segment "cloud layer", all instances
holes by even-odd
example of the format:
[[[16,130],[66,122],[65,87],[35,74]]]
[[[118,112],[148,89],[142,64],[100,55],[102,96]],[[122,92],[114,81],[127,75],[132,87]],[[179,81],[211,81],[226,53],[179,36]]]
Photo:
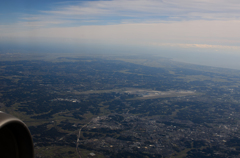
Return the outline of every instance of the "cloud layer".
[[[0,40],[11,39],[22,39],[29,40],[33,39],[50,40],[57,42],[67,40],[73,40],[77,43],[87,42],[92,43],[119,44],[124,44],[173,47],[205,49],[221,49],[238,50],[240,41],[240,8],[240,1],[232,0],[142,0],[114,0],[110,1],[90,1],[57,3],[50,10],[39,10],[37,14],[28,15],[24,14],[17,22],[11,25],[0,24]]]
[[[9,29],[8,27],[2,28],[2,38],[5,37],[30,39],[39,38],[51,39],[55,41],[67,39],[71,39],[77,41],[82,42],[82,41],[91,43],[98,42],[96,43],[122,44],[145,45],[152,45],[167,46],[166,43],[168,43],[168,46],[176,46],[188,48],[215,48],[209,45],[215,45],[220,48],[221,44],[223,48],[231,48],[239,46],[240,40],[239,31],[240,25],[240,21],[235,20],[229,21],[214,21],[198,20],[196,21],[183,21],[164,23],[156,23],[148,24],[142,23],[128,24],[106,25],[93,25],[89,26],[69,27],[40,28],[34,29],[29,29],[24,31],[20,31],[16,28],[15,30]]]
[[[30,22],[41,22],[47,24],[45,21],[62,21],[61,25],[62,24],[72,25],[76,26],[90,24],[99,25],[127,23],[141,23],[162,22],[171,21],[194,20],[238,20],[240,17],[240,2],[235,0],[167,0],[114,0],[110,1],[86,1],[70,3],[62,3],[58,4],[54,7],[49,10],[39,10],[39,14],[31,15],[26,15],[21,19]],[[52,23],[48,23],[50,27]]]

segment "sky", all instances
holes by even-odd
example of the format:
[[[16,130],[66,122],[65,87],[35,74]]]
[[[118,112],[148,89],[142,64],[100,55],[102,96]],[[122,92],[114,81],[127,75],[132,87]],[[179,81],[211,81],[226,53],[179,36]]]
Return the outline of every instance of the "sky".
[[[73,0],[69,1],[57,0],[10,0],[6,1],[1,1],[0,10],[0,52],[22,49],[45,51],[59,51],[64,50],[80,52],[102,52],[115,53],[128,52],[135,53],[139,52],[147,54],[151,53],[170,58],[180,61],[205,65],[215,66],[240,69],[240,42],[240,1],[234,0],[133,0]]]

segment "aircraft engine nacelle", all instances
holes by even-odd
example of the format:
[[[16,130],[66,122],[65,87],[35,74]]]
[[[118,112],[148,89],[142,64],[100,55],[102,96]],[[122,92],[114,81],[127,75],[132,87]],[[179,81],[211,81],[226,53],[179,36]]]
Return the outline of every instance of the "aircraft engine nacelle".
[[[34,158],[34,149],[33,144],[32,137],[29,130],[25,124],[20,120],[17,118],[5,113],[0,111],[0,157],[3,158]]]

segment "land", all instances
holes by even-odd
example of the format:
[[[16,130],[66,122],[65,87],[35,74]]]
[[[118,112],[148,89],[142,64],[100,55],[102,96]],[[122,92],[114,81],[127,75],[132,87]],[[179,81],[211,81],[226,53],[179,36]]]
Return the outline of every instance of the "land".
[[[240,71],[236,70],[186,64],[172,61],[165,58],[149,56],[92,55],[64,54],[15,54],[8,53],[0,55],[0,110],[13,115],[23,120],[29,128],[33,137],[36,158],[65,157],[77,158],[82,157],[116,158],[129,157],[143,158],[160,157],[178,158],[183,157],[212,157],[216,158],[231,157],[240,157],[240,101],[239,97],[240,91]]]

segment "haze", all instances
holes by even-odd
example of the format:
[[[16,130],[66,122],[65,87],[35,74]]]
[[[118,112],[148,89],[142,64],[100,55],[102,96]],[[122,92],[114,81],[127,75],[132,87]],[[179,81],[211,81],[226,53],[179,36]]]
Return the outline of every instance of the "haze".
[[[174,0],[137,0],[81,1],[64,1],[60,0],[48,1],[12,0],[2,2],[0,9],[0,53],[11,52],[50,52],[55,53],[59,52],[96,53],[121,54],[128,53],[135,53],[151,54],[171,58],[174,60],[196,64],[238,69],[240,65],[238,61],[240,54],[240,42],[239,29],[240,25],[239,14],[240,2],[233,0],[184,0],[180,1]]]

